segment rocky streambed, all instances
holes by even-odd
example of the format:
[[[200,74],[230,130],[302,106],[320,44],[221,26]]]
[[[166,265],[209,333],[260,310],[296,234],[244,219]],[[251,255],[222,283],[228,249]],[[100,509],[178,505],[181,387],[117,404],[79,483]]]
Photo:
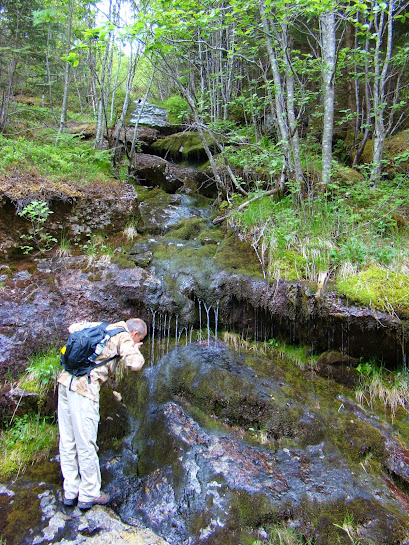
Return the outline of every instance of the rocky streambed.
[[[122,393],[123,403],[115,402],[108,384],[101,399],[100,447],[104,482],[113,499],[109,508],[96,508],[85,514],[61,507],[58,459],[37,464],[0,488],[0,533],[8,545],[43,543],[140,543],[180,545],[243,545],[257,540],[267,543],[270,525],[286,525],[318,545],[355,542],[364,545],[409,543],[408,492],[409,480],[408,415],[401,406],[392,419],[389,409],[379,402],[357,404],[355,390],[360,378],[355,369],[361,358],[378,357],[392,367],[406,362],[408,328],[398,317],[350,305],[330,291],[318,292],[303,282],[266,282],[253,248],[212,223],[214,186],[208,174],[140,153],[134,172],[140,185],[118,185],[99,195],[72,194],[63,200],[57,192],[48,199],[53,214],[50,233],[64,232],[75,244],[70,250],[28,260],[18,255],[19,239],[26,226],[15,210],[30,197],[5,191],[2,202],[0,249],[4,256],[0,272],[0,371],[5,383],[0,398],[3,418],[36,409],[36,399],[13,387],[12,378],[25,368],[29,354],[64,341],[69,323],[79,319],[116,321],[137,314],[150,325],[149,341],[144,347],[147,364],[141,376],[127,375],[114,387]],[[278,349],[281,343],[306,346],[313,359],[300,360]],[[55,400],[51,395],[42,409],[47,415],[55,412]],[[94,245],[94,254],[85,251],[87,240]]]

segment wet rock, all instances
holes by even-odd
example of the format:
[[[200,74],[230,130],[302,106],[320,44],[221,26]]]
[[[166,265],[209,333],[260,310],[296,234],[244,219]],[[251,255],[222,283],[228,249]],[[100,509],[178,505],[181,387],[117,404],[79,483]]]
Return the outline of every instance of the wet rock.
[[[117,186],[91,189],[87,192],[77,190],[73,190],[73,195],[55,194],[50,190],[50,195],[38,195],[35,191],[21,198],[18,189],[14,188],[16,195],[4,196],[0,203],[0,251],[6,258],[15,254],[21,257],[21,235],[27,233],[30,224],[16,213],[27,204],[35,199],[46,200],[52,213],[47,222],[47,232],[59,240],[63,230],[65,238],[73,241],[85,240],[86,235],[98,231],[102,233],[108,229],[111,236],[123,230],[126,217],[138,216],[136,191],[129,183]],[[24,184],[22,179],[20,185]]]
[[[2,516],[0,516],[0,533],[8,545],[38,545],[52,543],[57,543],[62,545],[99,544],[107,544],[116,545],[120,543],[132,545],[167,545],[167,541],[157,535],[143,524],[135,520],[130,524],[124,523],[109,507],[95,506],[87,511],[81,511],[76,507],[65,508],[61,500],[61,489],[50,483],[43,482],[39,484],[28,481],[25,477],[6,486],[0,485],[0,504],[2,508]]]
[[[322,545],[335,542],[336,524],[342,525],[346,513],[351,513],[365,544],[403,543],[407,536],[407,513],[383,476],[367,470],[360,465],[370,450],[375,460],[385,461],[387,438],[396,441],[387,425],[363,411],[354,402],[339,398],[336,393],[346,389],[328,382],[329,391],[316,394],[320,378],[315,385],[313,377],[273,359],[236,354],[222,346],[194,344],[175,349],[163,358],[156,367],[147,369],[138,384],[138,394],[124,384],[123,395],[135,419],[135,433],[127,451],[134,454],[132,462],[128,455],[106,468],[113,501],[125,521],[140,520],[168,539],[171,545],[241,543],[243,538],[255,540],[266,524],[291,517],[304,534]],[[311,534],[308,529],[310,520],[317,521]]]
[[[42,348],[62,342],[66,339],[68,324],[83,319],[116,321],[136,313],[150,321],[145,305],[149,299],[154,306],[163,291],[161,283],[157,278],[140,268],[128,269],[121,269],[116,265],[95,266],[90,270],[85,259],[72,257],[53,260],[39,264],[37,273],[24,284],[17,286],[17,281],[9,281],[2,293],[3,300],[0,310],[0,344],[2,358],[0,369],[4,375],[10,367],[15,374],[27,363],[27,357]],[[98,271],[97,280],[93,278]]]
[[[213,175],[209,172],[199,171],[195,169],[177,165],[155,155],[136,154],[132,171],[133,177],[142,185],[157,187],[169,193],[174,193],[182,188],[188,193],[192,193],[196,192],[209,197],[216,196],[217,191]]]
[[[152,128],[160,128],[161,130],[169,124],[168,120],[167,111],[155,105],[142,100],[134,101],[135,106],[132,114],[131,123],[135,123],[138,122],[138,124],[145,125]]]
[[[359,380],[359,376],[355,369],[359,363],[359,360],[348,355],[337,352],[331,351],[322,354],[317,360],[314,366],[314,369],[317,374],[325,378],[331,379],[347,386],[352,387],[357,384]]]
[[[152,252],[150,247],[147,243],[143,243],[139,242],[140,243],[135,243],[132,247],[128,252],[130,257],[135,263],[137,267],[145,268],[149,266],[152,261],[153,256],[153,252]]]

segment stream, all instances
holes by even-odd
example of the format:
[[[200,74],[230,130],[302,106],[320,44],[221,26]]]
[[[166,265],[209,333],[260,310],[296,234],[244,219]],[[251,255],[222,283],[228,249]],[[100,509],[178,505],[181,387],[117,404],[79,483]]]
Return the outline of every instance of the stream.
[[[291,297],[284,298],[284,286],[266,284],[262,278],[243,273],[242,268],[260,267],[256,257],[238,243],[228,246],[223,232],[212,225],[213,200],[181,192],[171,193],[147,186],[138,188],[139,237],[127,248],[127,257],[137,265],[135,269],[118,268],[115,264],[102,264],[81,272],[75,257],[39,266],[44,277],[52,273],[63,299],[75,299],[75,312],[89,304],[82,313],[105,308],[114,314],[117,305],[139,311],[150,324],[149,338],[142,348],[147,363],[139,375],[127,373],[101,391],[100,456],[104,490],[112,496],[108,508],[95,507],[84,514],[76,508],[64,508],[61,503],[61,482],[57,452],[0,486],[0,543],[9,545],[126,543],[157,545],[251,545],[257,540],[268,545],[271,525],[285,525],[314,545],[356,544],[367,545],[404,545],[409,543],[409,487],[408,414],[400,407],[393,416],[381,401],[358,402],[355,393],[360,380],[355,368],[359,359],[348,356],[360,342],[354,336],[352,317],[347,328],[335,321],[332,329],[321,330],[311,311],[315,295],[302,296],[299,286],[286,288]],[[283,338],[291,345],[309,338],[309,353],[325,353],[312,359],[281,348]],[[269,308],[276,300],[287,306],[285,319],[275,320]],[[303,322],[291,313],[299,308],[310,308],[309,321]],[[122,403],[113,398],[113,388],[122,394]],[[254,305],[250,293],[267,304]]]

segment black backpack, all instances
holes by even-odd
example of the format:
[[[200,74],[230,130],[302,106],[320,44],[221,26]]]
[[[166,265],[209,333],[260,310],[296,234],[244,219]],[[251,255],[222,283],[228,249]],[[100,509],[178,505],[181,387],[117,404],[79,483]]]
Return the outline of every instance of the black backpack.
[[[66,344],[61,350],[60,362],[64,369],[74,376],[88,375],[88,382],[90,382],[90,374],[91,370],[105,364],[113,359],[120,355],[116,355],[95,364],[95,360],[102,351],[107,341],[113,336],[121,332],[127,331],[124,328],[106,329],[110,324],[106,321],[96,326],[83,329],[70,334]]]

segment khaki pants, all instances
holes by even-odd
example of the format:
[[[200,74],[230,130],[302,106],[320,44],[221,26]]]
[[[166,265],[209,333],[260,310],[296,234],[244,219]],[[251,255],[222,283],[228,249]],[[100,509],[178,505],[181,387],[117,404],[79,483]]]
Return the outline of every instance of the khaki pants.
[[[65,386],[59,383],[58,404],[58,419],[60,439],[59,446],[61,469],[64,481],[63,485],[65,499],[77,499],[82,502],[89,502],[100,496],[101,490],[101,476],[98,456],[97,437],[99,417],[99,403],[70,390]]]

